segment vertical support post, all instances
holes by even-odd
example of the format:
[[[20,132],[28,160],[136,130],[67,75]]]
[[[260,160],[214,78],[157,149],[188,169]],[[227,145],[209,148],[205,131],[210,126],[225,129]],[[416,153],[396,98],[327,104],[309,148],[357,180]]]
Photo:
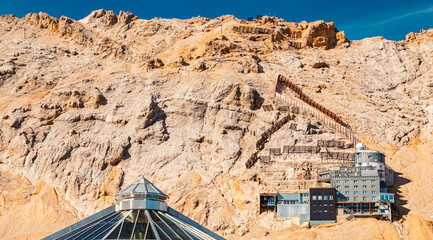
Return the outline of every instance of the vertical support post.
[[[388,203],[389,211],[389,217],[391,224],[392,222],[392,212],[391,203]]]
[[[221,24],[221,38],[223,34],[223,24]]]

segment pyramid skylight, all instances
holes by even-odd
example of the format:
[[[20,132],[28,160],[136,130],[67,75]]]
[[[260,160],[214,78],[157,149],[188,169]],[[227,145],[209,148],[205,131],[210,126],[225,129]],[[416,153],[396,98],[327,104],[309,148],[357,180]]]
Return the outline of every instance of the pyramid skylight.
[[[141,177],[120,192],[116,194],[117,203],[99,212],[43,239],[50,240],[54,239],[63,240],[80,240],[95,239],[108,240],[131,239],[168,239],[205,240],[224,239],[173,209],[167,206],[165,202],[168,196],[143,177]]]

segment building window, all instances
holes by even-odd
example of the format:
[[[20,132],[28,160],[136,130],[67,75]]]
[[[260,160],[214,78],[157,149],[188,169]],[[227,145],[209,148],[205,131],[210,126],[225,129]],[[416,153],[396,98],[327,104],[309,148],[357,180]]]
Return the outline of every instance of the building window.
[[[349,180],[345,180],[345,183],[349,183]]]
[[[340,180],[337,180],[334,182],[339,183],[340,183]]]
[[[374,196],[372,196],[372,201],[376,201],[376,197]]]
[[[273,199],[268,199],[268,205],[275,205],[275,200]]]
[[[316,200],[316,195],[312,195],[312,200]]]
[[[359,181],[357,180],[352,181],[355,183],[356,183]]]
[[[354,195],[357,195],[358,193],[358,191],[354,191]]]
[[[329,195],[329,200],[333,200],[333,195]]]
[[[366,195],[367,193],[367,191],[363,191],[363,195]]]
[[[348,184],[347,186],[346,184],[345,188],[349,188]]]
[[[367,180],[362,180],[362,182],[367,182]]]
[[[355,203],[357,200],[358,202],[358,197],[356,195],[354,198]]]
[[[393,195],[389,195],[389,199],[392,200],[393,200],[394,196]]]
[[[322,195],[318,195],[318,200],[322,200]]]
[[[367,201],[367,197],[363,197],[363,201]]]
[[[358,188],[358,185],[355,185],[352,187],[357,188]]]
[[[372,191],[371,194],[373,194],[373,195],[377,193],[374,191]]]
[[[371,182],[375,182],[375,180],[371,180]]]
[[[367,188],[367,185],[363,185],[362,188]]]
[[[348,195],[349,195],[349,191],[346,191],[345,194]]]
[[[340,184],[339,186],[338,184],[336,188],[338,189],[341,188]]]
[[[328,200],[328,196],[326,195],[324,195],[323,198],[323,200]]]
[[[371,188],[375,188],[377,186],[375,185],[371,185]]]

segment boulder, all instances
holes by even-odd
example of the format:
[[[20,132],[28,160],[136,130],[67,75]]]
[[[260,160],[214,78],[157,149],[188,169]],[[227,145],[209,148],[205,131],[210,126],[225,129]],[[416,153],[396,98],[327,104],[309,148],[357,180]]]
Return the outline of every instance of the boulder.
[[[15,66],[12,64],[5,64],[0,66],[0,76],[3,75],[11,74],[15,74]]]
[[[199,60],[201,61],[196,61],[193,66],[193,69],[196,71],[203,71],[207,69],[207,67],[205,61]]]
[[[315,58],[312,62],[311,67],[314,68],[322,68],[329,67],[329,65],[321,58]]]

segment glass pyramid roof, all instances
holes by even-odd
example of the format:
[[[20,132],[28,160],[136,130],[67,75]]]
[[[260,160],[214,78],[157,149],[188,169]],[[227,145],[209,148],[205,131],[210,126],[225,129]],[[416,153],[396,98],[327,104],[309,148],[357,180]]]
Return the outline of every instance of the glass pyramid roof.
[[[154,197],[165,200],[169,197],[163,192],[156,187],[149,181],[145,178],[141,177],[124,189],[119,192],[115,195],[117,200],[128,198],[150,197]]]
[[[113,205],[43,239],[50,240],[56,239],[61,240],[86,240],[95,239],[108,240],[135,239],[188,240],[222,240],[223,238],[190,219],[173,209],[169,207],[165,210],[160,210],[141,208],[136,209],[132,208],[127,210],[123,208],[118,208],[117,205]],[[145,178],[143,176],[115,195],[122,201],[160,201],[167,198],[167,195],[157,188]]]

